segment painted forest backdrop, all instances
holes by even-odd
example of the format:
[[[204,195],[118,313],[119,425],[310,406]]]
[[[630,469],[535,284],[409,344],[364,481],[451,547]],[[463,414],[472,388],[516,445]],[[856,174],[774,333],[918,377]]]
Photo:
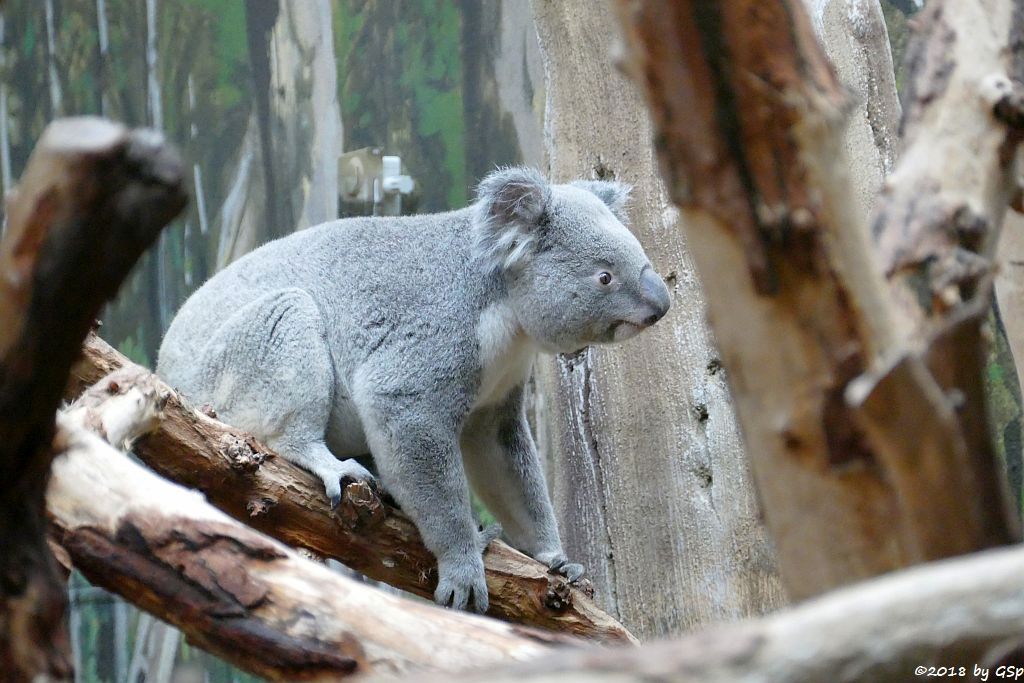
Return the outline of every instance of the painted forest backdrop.
[[[46,123],[59,116],[93,114],[160,130],[181,149],[190,171],[193,202],[141,261],[103,317],[102,336],[134,360],[152,368],[162,334],[179,304],[213,272],[264,241],[338,216],[337,157],[343,152],[374,145],[399,156],[417,186],[404,211],[429,212],[462,207],[471,200],[474,183],[495,165],[523,163],[544,167],[544,69],[529,0],[7,0],[0,9],[0,177],[4,192],[11,189]],[[164,681],[206,674],[211,681],[252,679],[181,643],[178,634],[75,577],[72,582],[72,629],[79,681]],[[997,323],[997,344],[989,374],[996,440],[1003,445],[1017,496],[1020,491],[1020,395],[1010,350]],[[912,3],[883,3],[895,60],[899,65]]]

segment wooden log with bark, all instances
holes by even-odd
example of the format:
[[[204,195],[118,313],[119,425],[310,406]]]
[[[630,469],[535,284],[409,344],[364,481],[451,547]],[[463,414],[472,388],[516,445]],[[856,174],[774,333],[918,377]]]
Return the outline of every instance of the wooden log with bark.
[[[53,537],[65,549],[73,565],[94,584],[111,591],[182,630],[191,642],[247,671],[275,680],[331,680],[355,673],[407,673],[414,670],[457,670],[537,657],[556,644],[580,643],[575,639],[450,610],[387,593],[315,563],[210,506],[199,494],[160,478],[110,446],[125,446],[145,432],[158,428],[172,395],[156,376],[131,363],[98,382],[60,417],[47,503]]]
[[[283,459],[250,436],[192,408],[162,383],[169,395],[163,422],[155,432],[139,440],[133,449],[140,459],[162,476],[204,493],[210,502],[233,517],[284,542],[339,561],[369,577],[429,598],[437,580],[435,559],[423,545],[413,523],[399,511],[379,498],[366,484],[349,484],[337,509],[332,511],[317,478]],[[636,642],[623,626],[596,607],[584,591],[500,541],[493,541],[484,558],[491,604],[488,614],[502,619],[608,643]],[[82,361],[73,369],[69,397],[126,363],[126,359],[94,335],[86,342]]]
[[[1012,680],[1022,675],[1020,654],[1024,645],[1020,627],[1024,620],[1024,549],[1014,548],[986,552],[912,568],[825,595],[766,617],[704,630],[685,637],[627,650],[594,648],[548,656],[525,663],[469,674],[424,680],[431,681],[506,683],[731,683],[742,680],[763,683],[820,683],[827,680],[848,683],[900,683],[913,680]],[[987,670],[986,679],[977,675],[974,666]]]
[[[57,120],[44,131],[20,182],[7,201],[7,231],[0,247],[0,482],[0,656],[6,681],[64,679],[70,675],[69,650],[64,622],[65,590],[45,541],[44,493],[52,456],[50,447],[55,415],[70,368],[101,305],[112,296],[129,269],[162,228],[186,204],[180,161],[156,133],[127,129],[97,118]]]
[[[617,0],[628,48],[626,67],[641,83],[650,107],[657,153],[672,197],[681,208],[689,248],[708,293],[710,317],[742,423],[768,527],[776,541],[782,575],[791,595],[797,599],[914,563],[1017,541],[1020,533],[998,477],[987,476],[999,465],[989,454],[968,455],[974,428],[961,423],[928,352],[917,354],[902,350],[906,337],[875,261],[865,222],[851,188],[843,146],[843,123],[850,102],[818,44],[802,3],[796,0],[738,0],[734,2]],[[967,355],[979,352],[956,323],[978,313],[971,308],[925,343],[928,351],[947,345]],[[980,400],[977,392],[964,390],[955,399],[970,403]],[[938,373],[954,374],[959,366],[952,364]]]

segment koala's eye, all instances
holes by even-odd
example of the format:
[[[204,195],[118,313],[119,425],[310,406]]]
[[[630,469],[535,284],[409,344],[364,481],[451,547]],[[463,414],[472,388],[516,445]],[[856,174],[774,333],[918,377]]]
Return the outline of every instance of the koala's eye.
[[[613,276],[608,271],[603,271],[598,274],[598,281],[603,285],[608,285],[612,282]]]

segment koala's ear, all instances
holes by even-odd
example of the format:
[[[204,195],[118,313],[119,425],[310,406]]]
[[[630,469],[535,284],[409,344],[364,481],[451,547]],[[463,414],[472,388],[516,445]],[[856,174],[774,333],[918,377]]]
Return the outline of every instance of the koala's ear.
[[[550,200],[551,190],[549,183],[537,170],[526,167],[514,167],[497,170],[485,177],[478,186],[474,225],[477,249],[493,270],[507,270],[522,265],[532,252],[538,229]]]
[[[632,186],[614,181],[588,180],[579,180],[571,183],[572,185],[588,191],[595,195],[604,202],[615,216],[626,225],[628,221],[627,208]]]

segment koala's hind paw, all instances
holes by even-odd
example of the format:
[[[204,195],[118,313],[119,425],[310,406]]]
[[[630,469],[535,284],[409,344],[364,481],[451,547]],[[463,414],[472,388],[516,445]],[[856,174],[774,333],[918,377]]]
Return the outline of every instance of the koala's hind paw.
[[[570,563],[564,554],[560,553],[550,555],[546,554],[539,555],[536,559],[547,564],[550,572],[561,574],[571,583],[575,583],[581,579],[585,573],[585,569],[583,565],[578,563]]]
[[[379,492],[380,488],[375,476],[353,458],[337,462],[336,466],[332,465],[329,470],[319,474],[325,486],[325,490],[333,510],[340,504],[344,485],[352,481],[362,481],[368,483],[375,491]]]
[[[452,561],[438,561],[439,581],[434,595],[435,603],[461,610],[471,609],[478,613],[485,613],[489,606],[488,591],[481,556],[464,556]]]

